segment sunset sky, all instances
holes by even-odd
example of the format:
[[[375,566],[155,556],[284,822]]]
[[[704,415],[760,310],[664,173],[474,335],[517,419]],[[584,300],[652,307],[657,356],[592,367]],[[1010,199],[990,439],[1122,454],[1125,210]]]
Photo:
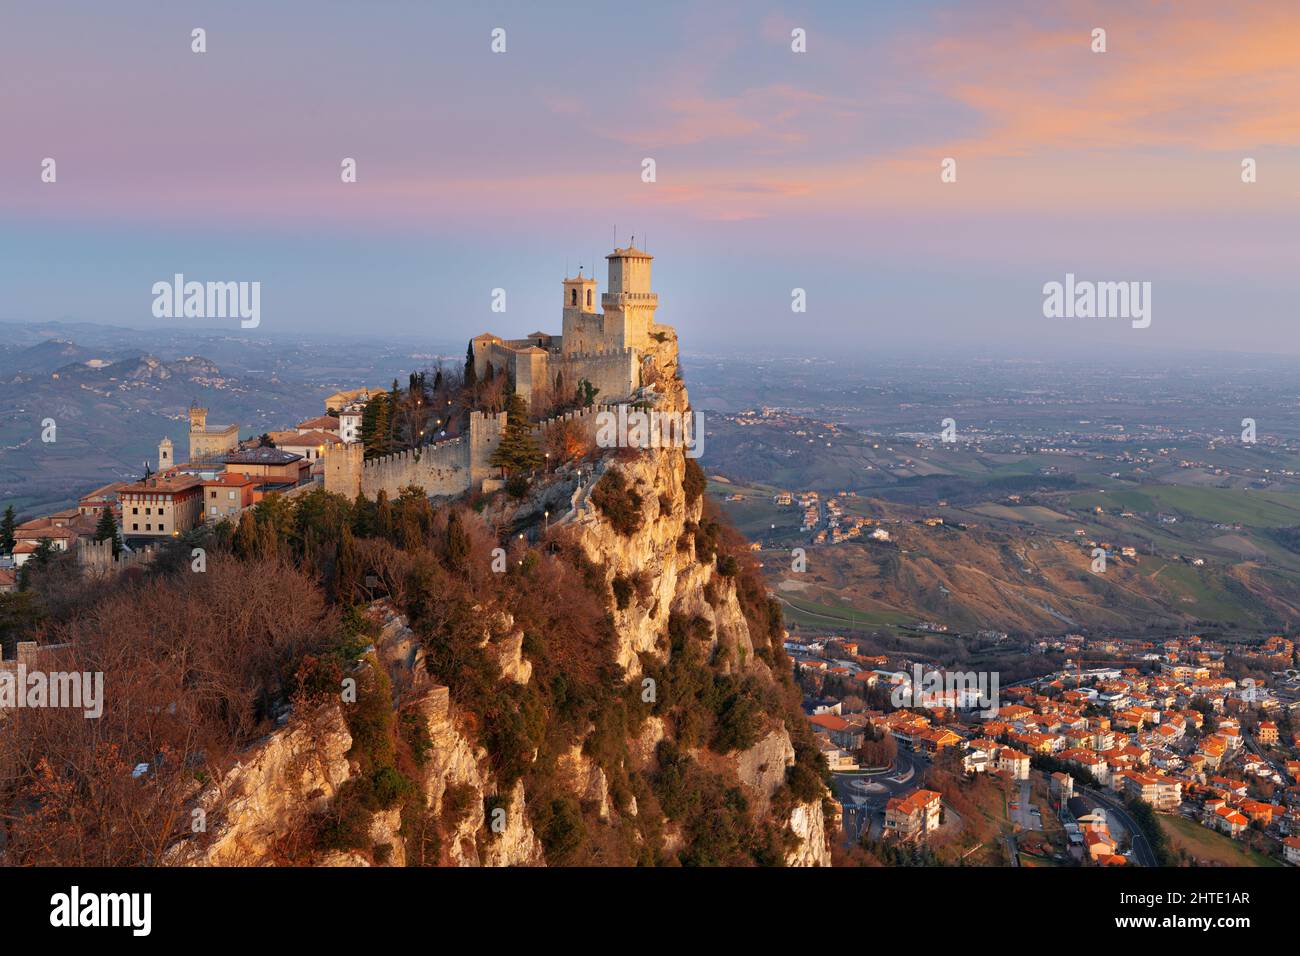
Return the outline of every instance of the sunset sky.
[[[1300,7],[1295,3],[1143,2],[670,3],[190,2],[45,3],[0,9],[0,321],[78,319],[150,328],[151,285],[182,271],[188,279],[262,282],[262,333],[365,332],[459,340],[486,329],[509,335],[560,327],[560,278],[635,237],[653,253],[661,321],[678,326],[686,353],[735,341],[815,352],[978,345],[1014,351],[1188,347],[1271,353],[1300,351]],[[1084,279],[1151,281],[1154,321],[1141,331],[1120,320],[1044,319],[1042,286],[1070,272]],[[342,158],[357,159],[359,183],[340,183]],[[807,289],[808,314],[791,315],[792,288]],[[957,159],[957,183],[939,182],[942,158]],[[507,289],[507,313],[490,312],[492,288]],[[207,30],[207,53],[190,52],[192,28]],[[1242,158],[1257,160],[1258,183],[1241,182]],[[189,319],[196,328],[237,330],[237,322]],[[40,182],[43,158],[57,160],[57,183]],[[807,53],[791,52],[793,28],[807,30]],[[1091,52],[1093,28],[1107,30],[1107,53]],[[506,30],[507,53],[490,51],[494,27]],[[657,182],[641,182],[643,158],[657,161]]]

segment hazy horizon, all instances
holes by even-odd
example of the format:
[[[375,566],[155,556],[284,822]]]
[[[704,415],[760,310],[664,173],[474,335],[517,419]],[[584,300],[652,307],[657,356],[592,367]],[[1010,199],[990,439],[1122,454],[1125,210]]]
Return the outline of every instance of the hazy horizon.
[[[1289,323],[1300,288],[1294,225],[1300,175],[1300,10],[1265,5],[1098,3],[1047,11],[1032,3],[863,5],[836,3],[790,13],[775,5],[669,3],[651,8],[369,5],[363,18],[345,4],[171,4],[107,10],[83,1],[7,13],[0,36],[0,107],[10,148],[0,154],[0,321],[97,321],[136,327],[237,331],[237,321],[153,320],[151,286],[179,272],[194,280],[262,283],[262,334],[369,333],[462,341],[486,329],[506,336],[560,328],[560,278],[594,262],[604,289],[604,254],[633,237],[654,255],[660,321],[677,326],[686,350],[787,342],[799,353],[978,347],[1300,353]],[[1084,280],[1151,282],[1152,325],[1136,330],[1124,319],[1045,319],[1042,287],[1069,274]],[[191,28],[207,30],[207,52],[191,53]],[[340,182],[342,159],[357,160],[357,183]],[[957,182],[939,181],[944,157],[957,159]],[[1242,158],[1258,162],[1258,182],[1241,182]],[[1094,27],[1108,30],[1105,54],[1089,49]],[[43,158],[57,160],[57,182],[41,182]],[[792,52],[791,30],[806,29],[807,53]],[[792,290],[806,290],[807,313],[791,313]],[[491,52],[493,28],[506,30],[506,53]],[[490,310],[494,288],[508,291],[505,313]],[[656,160],[656,182],[641,181],[644,158]]]

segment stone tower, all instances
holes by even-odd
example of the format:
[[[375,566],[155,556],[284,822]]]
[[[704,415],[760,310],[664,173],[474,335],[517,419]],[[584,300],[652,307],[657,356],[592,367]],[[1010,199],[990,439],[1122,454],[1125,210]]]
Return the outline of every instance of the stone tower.
[[[645,348],[649,341],[650,328],[653,323],[658,302],[656,294],[651,291],[651,255],[632,246],[623,249],[617,248],[606,257],[608,264],[608,290],[601,298],[605,318],[604,325],[607,348]]]
[[[594,277],[583,277],[581,265],[575,278],[566,277],[563,281],[564,298],[563,303],[563,308],[566,318],[571,312],[579,314],[592,314],[596,312],[596,282]]]
[[[173,443],[169,438],[164,437],[160,442],[158,448],[158,466],[157,471],[161,473],[172,467],[176,463],[174,462]]]
[[[197,405],[197,402],[192,402],[189,411],[189,429],[191,433],[201,433],[206,431],[206,425],[207,409]]]
[[[340,494],[353,500],[362,489],[362,479],[364,468],[364,445],[358,441],[345,444],[327,447],[324,454],[324,487],[327,492]]]

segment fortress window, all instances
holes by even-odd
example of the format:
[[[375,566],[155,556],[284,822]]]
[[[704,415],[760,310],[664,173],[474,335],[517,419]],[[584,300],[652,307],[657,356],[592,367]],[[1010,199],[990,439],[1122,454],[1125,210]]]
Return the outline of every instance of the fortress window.
[[[571,305],[577,306],[577,290],[573,289],[571,292]]]
[[[588,288],[586,295],[586,304],[589,309],[592,305],[592,290]]]

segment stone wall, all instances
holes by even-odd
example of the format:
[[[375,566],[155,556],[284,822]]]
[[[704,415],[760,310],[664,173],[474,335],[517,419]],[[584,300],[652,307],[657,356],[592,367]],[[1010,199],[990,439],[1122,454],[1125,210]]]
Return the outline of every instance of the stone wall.
[[[579,381],[584,378],[599,390],[597,397],[607,403],[629,399],[640,385],[637,353],[631,349],[576,353],[565,357],[562,361],[553,359],[552,380],[556,370],[562,370],[566,388],[576,389]]]
[[[497,473],[489,461],[499,445],[508,413],[471,412],[469,435],[412,450],[366,460],[361,443],[327,449],[324,456],[325,490],[353,498],[360,492],[373,500],[381,489],[392,499],[408,486],[421,487],[429,496],[454,496],[480,486]],[[598,415],[602,410],[617,413],[617,405],[594,405],[537,423],[531,430],[540,447],[544,442],[546,429],[555,422],[576,421],[590,439],[595,439]]]
[[[391,498],[399,494],[403,488],[413,485],[422,488],[428,496],[456,495],[470,488],[470,445],[463,437],[364,461],[360,476],[360,490],[369,498],[375,498],[381,489]]]

